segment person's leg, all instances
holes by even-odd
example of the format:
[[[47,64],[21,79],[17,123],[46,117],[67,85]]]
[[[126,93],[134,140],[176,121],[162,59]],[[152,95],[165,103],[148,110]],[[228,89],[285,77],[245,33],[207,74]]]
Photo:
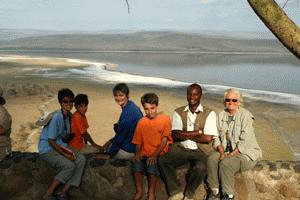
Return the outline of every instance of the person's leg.
[[[75,166],[75,169],[71,177],[68,181],[64,188],[63,187],[63,192],[67,192],[69,190],[70,186],[73,186],[78,187],[80,185],[82,176],[84,169],[86,161],[86,160],[85,156],[80,153],[74,149],[72,148],[71,148],[74,154],[75,154],[76,160],[73,162]]]
[[[148,199],[146,200],[155,200],[155,195],[157,180],[157,175],[152,174],[148,174]]]
[[[127,152],[121,149],[119,149],[119,150],[115,156],[112,158],[116,159],[127,160],[131,160],[133,158],[135,154],[133,153]]]
[[[42,159],[49,163],[51,167],[52,167],[58,171],[58,173],[54,178],[46,193],[49,194],[53,194],[59,183],[66,183],[71,177],[75,170],[75,166],[74,162],[69,160],[55,151],[53,151],[40,155]]]
[[[215,193],[213,194],[218,194],[219,192],[219,185],[218,168],[218,164],[220,160],[219,161],[220,156],[219,152],[213,152],[208,156],[207,165],[207,180],[209,188]]]
[[[148,189],[148,199],[146,200],[154,200],[155,198],[155,193],[156,189],[157,179],[159,177],[159,173],[158,164],[156,163],[153,164],[145,166],[147,167]]]
[[[175,144],[170,146],[170,148],[169,152],[162,156],[158,158],[158,164],[161,177],[165,183],[169,194],[169,196],[173,196],[181,192],[179,181],[178,181],[176,172],[176,168],[185,164],[188,163],[188,158],[187,160],[186,152],[183,148],[178,146],[178,144]]]
[[[142,199],[143,195],[143,173],[145,170],[145,166],[144,159],[141,160],[132,162],[132,169],[135,182],[136,191],[135,195],[134,200],[138,200]]]
[[[47,190],[45,196],[44,194],[44,198],[45,200],[46,196],[51,196],[55,193],[54,192],[58,186],[59,186],[60,182],[54,179]]]
[[[134,200],[138,200],[142,199],[143,193],[143,174],[140,172],[134,172],[134,177],[135,181],[136,191],[135,195]]]
[[[234,195],[234,174],[240,170],[240,161],[239,157],[235,156],[226,156],[224,160],[220,161],[219,168],[219,174],[222,190],[223,193],[230,195]]]
[[[188,159],[190,160],[190,164],[191,164],[190,168],[187,174],[187,179],[185,195],[188,198],[193,199],[195,194],[195,192],[199,185],[204,182],[205,176],[206,176],[207,156],[205,153],[200,150],[189,150],[188,156],[189,155]]]

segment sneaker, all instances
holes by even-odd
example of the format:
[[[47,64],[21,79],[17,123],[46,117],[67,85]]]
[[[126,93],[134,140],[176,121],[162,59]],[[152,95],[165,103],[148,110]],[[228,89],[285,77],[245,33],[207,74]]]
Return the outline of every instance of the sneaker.
[[[68,200],[69,198],[68,199],[68,194],[65,192],[60,192],[56,194],[56,196],[57,200]]]
[[[225,193],[222,198],[222,200],[234,200],[234,196],[233,195],[229,195]]]
[[[178,193],[174,195],[173,195],[168,198],[168,200],[183,200],[184,196],[183,193]]]
[[[55,196],[51,194],[52,195],[47,195],[46,193],[43,197],[43,200],[57,200]]]
[[[209,189],[208,192],[206,199],[207,200],[220,200],[220,193],[218,192],[217,194],[217,191]]]

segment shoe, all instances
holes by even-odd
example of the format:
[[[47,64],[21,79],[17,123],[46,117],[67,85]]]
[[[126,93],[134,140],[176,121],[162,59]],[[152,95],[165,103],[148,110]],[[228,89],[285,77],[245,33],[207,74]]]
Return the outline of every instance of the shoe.
[[[68,200],[69,198],[68,199],[68,194],[65,192],[60,192],[56,194],[56,196],[57,200]]]
[[[55,196],[53,195],[49,195],[46,194],[43,196],[43,200],[57,200]]]
[[[168,198],[168,200],[183,200],[184,196],[183,193],[178,193],[174,195],[173,195]]]
[[[220,193],[218,193],[220,192],[216,193],[218,191],[216,191],[209,189],[208,192],[208,196],[207,194],[206,200],[220,200]]]
[[[234,196],[232,194],[232,197],[229,197],[229,195],[225,193],[226,194],[223,194],[222,200],[234,200]]]

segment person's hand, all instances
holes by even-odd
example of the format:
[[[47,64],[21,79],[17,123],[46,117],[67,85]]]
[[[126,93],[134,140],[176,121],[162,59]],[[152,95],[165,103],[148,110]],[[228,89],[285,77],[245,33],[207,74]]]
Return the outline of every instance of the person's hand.
[[[104,152],[104,150],[103,146],[97,145],[98,144],[92,146],[96,147],[95,148],[99,149],[100,152]]]
[[[150,156],[149,158],[148,156],[147,162],[146,160],[147,165],[152,165],[156,163],[157,161],[157,157],[155,156]]]
[[[70,154],[64,153],[64,157],[65,157],[70,160],[73,161],[77,160],[76,159],[76,157],[72,154]]]
[[[220,156],[219,160],[224,160],[226,156],[226,154],[224,153],[222,154],[220,154]]]
[[[141,160],[140,155],[135,154],[135,156],[133,158],[133,162],[139,162]]]
[[[111,140],[107,141],[102,147],[104,152],[108,150],[108,149],[111,144]]]

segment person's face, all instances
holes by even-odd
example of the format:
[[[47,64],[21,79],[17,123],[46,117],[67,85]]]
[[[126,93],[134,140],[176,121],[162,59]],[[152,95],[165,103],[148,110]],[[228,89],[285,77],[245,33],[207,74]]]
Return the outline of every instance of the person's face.
[[[88,105],[86,105],[83,103],[81,104],[76,107],[76,109],[80,114],[85,115],[88,109]]]
[[[229,111],[236,111],[240,105],[241,104],[239,100],[239,94],[232,92],[231,92],[227,94],[225,98],[224,103],[225,108]]]
[[[126,104],[128,100],[128,98],[125,94],[120,91],[116,91],[114,95],[115,102],[122,107],[124,107]]]
[[[66,111],[70,112],[72,110],[73,106],[73,98],[68,97],[64,97],[62,100],[61,104],[61,108]]]
[[[200,90],[194,87],[191,87],[187,92],[187,99],[189,106],[195,106],[200,104],[201,95],[202,95],[200,91],[198,91]]]
[[[146,116],[151,119],[156,117],[157,113],[158,106],[155,104],[144,103],[143,107],[145,112]]]

